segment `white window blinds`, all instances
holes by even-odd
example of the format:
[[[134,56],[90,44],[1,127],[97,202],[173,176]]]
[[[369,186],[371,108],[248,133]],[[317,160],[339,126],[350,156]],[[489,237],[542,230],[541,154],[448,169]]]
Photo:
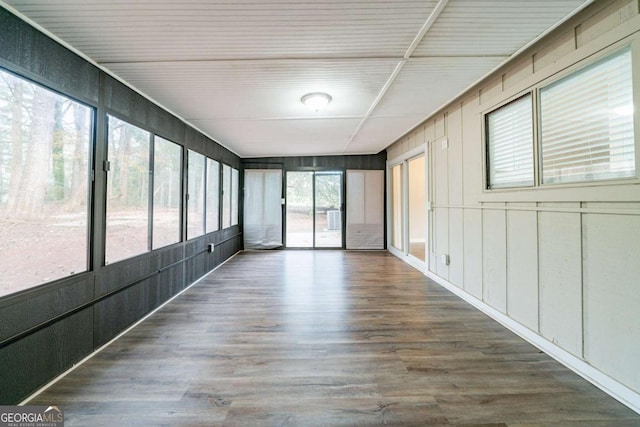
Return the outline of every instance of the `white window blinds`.
[[[532,95],[528,94],[486,115],[488,163],[488,188],[494,188],[532,186],[534,182]]]
[[[542,183],[563,183],[631,177],[635,176],[635,166],[631,50],[627,48],[571,75],[545,88],[540,90],[540,140],[542,175]]]

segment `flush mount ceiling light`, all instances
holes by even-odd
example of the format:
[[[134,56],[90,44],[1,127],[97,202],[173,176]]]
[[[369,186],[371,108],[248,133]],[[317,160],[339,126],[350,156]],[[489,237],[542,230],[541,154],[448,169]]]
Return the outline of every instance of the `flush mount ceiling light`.
[[[332,98],[329,94],[321,92],[312,92],[314,93],[309,93],[302,96],[301,101],[304,105],[311,109],[315,111],[319,111],[328,105],[332,100]]]

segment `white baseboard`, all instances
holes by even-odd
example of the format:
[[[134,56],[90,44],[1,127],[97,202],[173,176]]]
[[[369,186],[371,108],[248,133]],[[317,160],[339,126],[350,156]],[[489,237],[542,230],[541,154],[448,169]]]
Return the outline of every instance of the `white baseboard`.
[[[640,414],[640,394],[599,370],[583,360],[570,353],[492,307],[446,280],[430,272],[425,272],[426,276],[478,309],[550,356],[568,368],[634,411]]]

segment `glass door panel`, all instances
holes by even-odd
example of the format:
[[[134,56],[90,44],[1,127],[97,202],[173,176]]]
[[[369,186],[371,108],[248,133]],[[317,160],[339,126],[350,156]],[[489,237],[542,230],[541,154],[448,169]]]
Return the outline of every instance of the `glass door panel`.
[[[309,248],[313,247],[314,233],[313,198],[314,194],[313,189],[313,172],[287,172],[286,178],[287,182],[286,195],[286,247]]]
[[[402,206],[403,206],[402,199],[402,164],[394,166],[391,170],[391,232],[391,242],[392,246],[404,252],[403,243],[402,228],[403,220],[402,215],[403,211]]]
[[[408,161],[408,185],[409,195],[408,199],[409,221],[408,225],[409,231],[409,254],[417,258],[422,261],[425,261],[426,235],[426,190],[425,167],[425,157],[422,156]]]
[[[342,212],[341,208],[342,202],[342,174],[336,173],[315,173],[315,247],[328,248],[342,248]]]

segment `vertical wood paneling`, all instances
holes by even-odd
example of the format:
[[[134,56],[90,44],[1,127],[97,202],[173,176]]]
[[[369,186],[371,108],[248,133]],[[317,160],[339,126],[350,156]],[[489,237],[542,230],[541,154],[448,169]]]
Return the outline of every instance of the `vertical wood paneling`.
[[[464,265],[464,290],[479,299],[482,299],[483,291],[483,261],[483,242],[482,235],[483,231],[482,222],[482,211],[479,209],[465,209],[463,216],[464,237],[463,241],[464,255],[463,263]]]
[[[435,265],[431,266],[432,270],[435,266],[435,272],[441,277],[448,279],[449,277],[449,266],[448,266],[442,262],[441,255],[449,253],[449,208],[435,208],[434,210],[435,222],[434,227],[436,247],[435,250],[437,256],[435,258]]]
[[[445,206],[449,204],[448,163],[448,149],[446,146],[446,140],[440,139],[432,142],[434,173],[434,180],[433,184],[434,192],[434,200],[437,205]]]
[[[506,313],[507,286],[506,269],[506,225],[505,210],[501,209],[488,209],[483,211],[483,300],[488,304],[500,311]]]
[[[603,215],[589,214],[583,216],[584,272],[584,330],[585,358],[596,367],[617,378],[624,378],[626,385],[640,393],[640,315],[640,216]]]
[[[537,223],[537,213],[524,211],[507,211],[507,246],[508,250],[507,283],[508,288],[507,313],[510,317],[533,330],[538,332],[538,246]]]
[[[577,356],[582,358],[582,284],[581,227],[580,214],[570,213],[540,212],[538,221],[539,233],[539,252],[540,332],[547,339]]]
[[[463,201],[463,170],[460,166],[463,161],[462,138],[462,107],[458,106],[450,111],[447,117],[448,160],[448,169],[449,175],[448,179],[449,201],[450,205],[462,205]]]
[[[637,14],[636,4],[636,0],[617,0],[608,4],[602,2],[605,7],[600,11],[584,21],[576,29],[576,46],[579,48],[598,38],[604,33],[617,27],[627,20],[633,17]]]
[[[445,128],[445,116],[442,114],[438,114],[434,119],[434,138],[440,138],[445,136],[446,135]]]
[[[462,157],[462,165],[455,166],[461,170],[463,181],[463,201],[465,205],[476,203],[479,199],[484,185],[483,180],[483,160],[478,160],[483,158],[482,140],[477,137],[482,134],[481,117],[478,111],[478,97],[474,96],[463,103],[462,110],[462,144],[463,148]]]
[[[450,256],[449,275],[449,281],[462,289],[464,285],[464,265],[463,261],[464,255],[464,238],[463,229],[464,225],[463,214],[463,209],[455,208],[449,208],[449,250],[448,252]]]

